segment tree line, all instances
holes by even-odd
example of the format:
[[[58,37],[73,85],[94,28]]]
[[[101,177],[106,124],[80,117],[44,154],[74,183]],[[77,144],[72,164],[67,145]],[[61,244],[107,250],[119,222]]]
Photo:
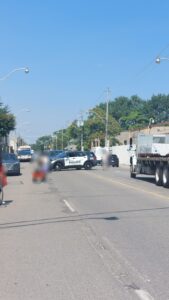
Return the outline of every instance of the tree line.
[[[169,95],[159,94],[158,95],[154,95],[149,99],[143,99],[136,95],[129,97],[122,96],[116,98],[112,101],[109,102],[108,129],[108,137],[110,141],[110,145],[113,145],[117,143],[116,137],[121,131],[141,129],[146,127],[149,125],[150,119],[153,119],[155,124],[159,124],[169,121]],[[88,115],[84,115],[83,125],[79,126],[78,120],[74,120],[68,127],[53,133],[52,135],[44,136],[40,137],[33,146],[37,149],[40,150],[52,148],[63,149],[72,145],[76,145],[80,149],[81,140],[83,137],[84,148],[89,150],[92,140],[99,139],[102,147],[104,145],[105,135],[106,113],[106,103],[101,103],[92,109],[91,109]]]

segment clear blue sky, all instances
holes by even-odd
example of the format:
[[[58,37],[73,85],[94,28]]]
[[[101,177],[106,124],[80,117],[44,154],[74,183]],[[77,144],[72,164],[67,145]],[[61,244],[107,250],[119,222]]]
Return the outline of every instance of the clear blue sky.
[[[12,112],[18,114],[18,130],[29,142],[33,142],[37,136],[48,134],[65,126],[71,121],[77,117],[80,111],[88,109],[105,100],[103,92],[106,87],[110,87],[112,94],[112,99],[121,95],[129,96],[136,94],[146,99],[153,94],[162,93],[169,93],[169,62],[165,61],[161,65],[157,65],[152,61],[160,51],[166,47],[162,55],[169,55],[169,30],[169,0],[143,0],[63,0],[43,0],[2,0],[0,6],[0,77],[16,67],[29,66],[30,74],[26,75],[21,72],[16,73],[7,80],[0,83],[0,91],[1,101],[10,106]],[[20,112],[24,108],[29,108],[31,112]],[[30,122],[30,125],[25,126],[23,122]]]

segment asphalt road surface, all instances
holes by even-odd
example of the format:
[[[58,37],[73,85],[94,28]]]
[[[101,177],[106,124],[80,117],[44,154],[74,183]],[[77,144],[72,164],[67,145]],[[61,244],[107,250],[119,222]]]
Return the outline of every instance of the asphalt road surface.
[[[129,172],[127,168],[111,168],[107,170],[103,170],[99,167],[89,171],[83,170],[69,170],[50,173],[46,183],[34,184],[31,180],[31,163],[22,163],[22,176],[8,177],[9,183],[5,190],[5,203],[0,209],[0,300],[51,300],[55,299],[60,300],[105,300],[151,299],[164,300],[169,300],[169,190],[161,187],[156,187],[151,177],[134,179],[129,179]]]

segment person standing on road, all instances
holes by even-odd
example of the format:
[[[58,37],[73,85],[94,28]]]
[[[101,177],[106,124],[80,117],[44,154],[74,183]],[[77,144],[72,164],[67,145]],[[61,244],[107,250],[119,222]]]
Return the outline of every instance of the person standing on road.
[[[0,145],[0,204],[3,204],[3,190],[4,186],[8,185],[7,184],[7,179],[4,168],[2,161],[2,149]]]
[[[41,182],[46,180],[47,179],[47,175],[49,168],[49,160],[47,156],[43,154],[42,154],[38,157],[37,158],[35,162],[35,165],[34,170],[32,176],[33,176],[32,178],[34,182]]]
[[[102,159],[102,166],[103,170],[107,169],[107,168],[109,164],[109,154],[107,150],[105,149],[104,148]]]

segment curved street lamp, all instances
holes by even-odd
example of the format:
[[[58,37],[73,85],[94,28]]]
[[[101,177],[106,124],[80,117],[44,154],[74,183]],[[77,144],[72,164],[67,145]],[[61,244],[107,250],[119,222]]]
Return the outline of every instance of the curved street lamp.
[[[14,73],[20,71],[24,71],[26,75],[27,74],[29,73],[29,68],[27,67],[22,67],[20,68],[16,68],[11,71],[4,76],[0,78],[0,82],[1,81],[5,80],[9,77]]]
[[[160,64],[162,60],[169,60],[169,58],[167,57],[160,57],[158,56],[155,61],[157,64]]]

